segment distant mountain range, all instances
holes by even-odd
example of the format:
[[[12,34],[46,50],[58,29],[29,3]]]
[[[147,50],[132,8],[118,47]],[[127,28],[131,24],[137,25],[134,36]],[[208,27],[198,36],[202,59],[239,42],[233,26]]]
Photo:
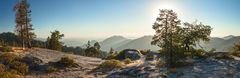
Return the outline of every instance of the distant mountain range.
[[[124,49],[134,49],[147,50],[145,49],[157,50],[160,48],[154,45],[151,45],[150,43],[152,40],[152,36],[144,36],[139,38],[133,39],[129,39],[122,36],[113,36],[99,42],[101,46],[101,50],[109,52],[110,48],[113,48],[115,50],[120,51]],[[224,37],[221,38],[217,37],[212,37],[209,42],[202,42],[200,43],[203,48],[207,50],[211,49],[212,48],[216,48],[216,51],[229,51],[234,44],[239,42],[240,40],[240,36],[236,36],[231,35]],[[66,39],[62,41],[67,45],[72,46],[80,46],[84,48],[87,42],[87,40],[81,42],[75,39],[75,40],[68,39],[67,41]],[[92,46],[95,42],[97,42],[96,40],[91,40],[90,42]],[[198,48],[200,47],[198,46],[197,46]]]

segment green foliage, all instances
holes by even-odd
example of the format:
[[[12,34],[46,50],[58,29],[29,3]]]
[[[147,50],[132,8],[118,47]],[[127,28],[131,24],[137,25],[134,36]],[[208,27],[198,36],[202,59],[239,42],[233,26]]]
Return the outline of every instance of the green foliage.
[[[160,60],[159,59],[156,63],[156,66],[159,67],[164,67],[166,65],[164,61]]]
[[[49,73],[56,72],[58,69],[52,66],[49,66],[47,69],[48,74]]]
[[[180,60],[186,57],[187,56],[193,56],[193,55],[201,57],[205,55],[205,54],[195,49],[196,45],[199,44],[200,41],[209,41],[212,28],[211,27],[207,25],[203,25],[202,23],[199,24],[196,22],[192,24],[188,23],[183,23],[183,26],[180,26],[181,24],[180,20],[177,18],[177,14],[171,10],[160,10],[160,15],[156,20],[152,28],[156,31],[156,34],[153,36],[151,44],[159,46],[162,49],[161,52],[166,58],[166,62],[169,67],[172,67],[174,63],[177,63],[179,59]],[[196,52],[198,53],[193,53]]]
[[[0,45],[1,45],[5,46],[3,45],[14,46],[18,47],[22,46],[22,44],[21,40],[18,36],[11,32],[4,32],[0,34]],[[45,48],[45,44],[46,46],[45,42],[38,40],[32,40],[31,42],[33,47],[38,47]]]
[[[0,78],[19,78],[21,77],[17,76],[18,75],[11,72],[0,72]]]
[[[51,32],[51,36],[47,38],[46,44],[47,42],[47,48],[50,49],[55,50],[62,51],[63,43],[58,40],[62,39],[63,36],[64,38],[64,34],[59,34],[61,33],[57,30],[53,31],[55,32]]]
[[[20,59],[17,55],[10,53],[5,53],[0,55],[0,60],[3,64],[8,65],[14,62],[15,61],[19,61]]]
[[[94,47],[89,47],[91,48],[87,48],[85,51],[85,55],[89,57],[98,57],[100,54],[100,50],[99,50]]]
[[[29,70],[29,66],[27,64],[17,61],[15,61],[10,64],[10,68],[14,69],[15,70],[23,75],[27,73]]]
[[[68,57],[63,57],[60,59],[61,60],[57,62],[65,67],[71,67],[75,65],[75,61],[72,59]]]
[[[1,45],[5,45],[14,46],[21,46],[21,42],[17,35],[13,34],[15,33],[9,32],[4,32],[0,34],[0,41]]]
[[[97,41],[94,45],[94,46],[91,47],[90,42],[91,41],[88,41],[87,48],[85,50],[85,56],[92,57],[101,57],[105,56],[106,57],[107,56],[106,53],[102,52],[100,49],[101,46],[100,45]]]
[[[2,46],[4,47],[0,47],[0,51],[5,52],[12,52],[13,51],[11,47],[9,46]]]
[[[149,50],[143,50],[139,51],[141,52],[141,54],[145,55],[150,52],[150,48]]]
[[[215,48],[211,48],[208,52],[209,53],[213,53],[217,50]]]
[[[239,43],[234,45],[232,49],[232,54],[231,52],[232,55],[240,57],[240,41]]]
[[[30,4],[26,1],[28,0],[21,0],[14,6],[14,10],[16,13],[16,17],[15,21],[16,25],[16,31],[19,37],[21,38],[22,42],[22,47],[25,47],[25,43],[26,43],[28,48],[31,48],[32,47],[31,44],[32,39],[35,38],[35,34],[31,31],[33,31],[32,25],[33,26],[30,22],[31,22],[31,17],[30,19],[31,13],[30,15],[31,11],[29,8],[30,8]]]
[[[127,58],[123,60],[124,64],[128,64],[132,63],[132,60],[128,58]]]
[[[110,59],[112,60],[107,60],[98,66],[98,68],[104,68],[108,69],[121,68],[123,66],[122,62],[118,61],[120,60]]]
[[[154,56],[152,55],[147,55],[145,59],[146,60],[153,60],[154,58]]]
[[[202,49],[198,49],[193,52],[193,56],[196,56],[198,58],[203,58],[207,57],[207,52]]]
[[[0,77],[4,77],[5,78],[5,77],[10,78],[8,77],[12,78],[16,78],[15,76],[18,74],[22,75],[26,74],[29,70],[28,67],[29,69],[28,65],[22,62],[21,63],[21,59],[20,57],[15,55],[11,53],[3,53],[5,54],[1,54],[0,57],[0,62],[4,64],[0,64],[0,71],[2,71],[2,73],[0,73]]]
[[[63,46],[62,49],[63,52],[71,53],[70,52],[74,54],[80,55],[84,55],[84,49],[80,47],[73,47]]]
[[[115,59],[117,54],[112,54],[108,56],[107,56],[106,60]]]

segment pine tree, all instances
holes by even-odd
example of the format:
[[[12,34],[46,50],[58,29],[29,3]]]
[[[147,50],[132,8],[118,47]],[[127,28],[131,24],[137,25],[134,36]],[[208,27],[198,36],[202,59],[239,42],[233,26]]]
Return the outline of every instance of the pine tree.
[[[21,0],[14,6],[14,10],[16,13],[16,20],[15,18],[16,26],[16,32],[17,32],[19,37],[21,38],[22,42],[22,46],[24,49],[26,43],[27,45],[27,47],[30,48],[32,47],[31,42],[34,37],[35,39],[35,35],[32,31],[33,29],[32,27],[30,15],[31,11],[29,8],[30,6],[31,5],[27,3],[27,0]]]
[[[160,10],[160,14],[159,15],[161,16],[157,17],[155,24],[154,22],[154,24],[152,28],[156,31],[154,37],[153,36],[153,41],[151,43],[152,45],[156,45],[160,47],[164,50],[165,50],[167,62],[167,64],[170,68],[171,66],[174,61],[174,59],[173,54],[175,53],[173,49],[174,49],[175,45],[175,42],[178,40],[173,38],[177,37],[178,29],[180,28],[179,24],[180,26],[180,21],[177,17],[177,14],[171,10]]]
[[[62,39],[63,36],[64,38],[64,34],[60,34],[60,32],[56,30],[53,32],[51,32],[51,37],[48,37],[46,43],[47,41],[47,48],[49,49],[61,51],[63,46],[63,43],[58,40]]]

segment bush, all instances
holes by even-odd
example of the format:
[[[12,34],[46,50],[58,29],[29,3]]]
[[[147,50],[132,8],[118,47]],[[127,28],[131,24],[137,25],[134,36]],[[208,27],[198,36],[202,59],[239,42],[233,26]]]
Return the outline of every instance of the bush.
[[[107,60],[98,66],[98,68],[108,68],[108,69],[121,68],[123,66],[122,62],[121,62],[118,60],[113,59],[111,60]]]
[[[75,64],[74,60],[68,57],[62,57],[60,61],[57,62],[61,65],[63,65],[63,67],[71,67],[75,65]]]
[[[28,65],[22,62],[21,61],[20,57],[17,56],[17,55],[10,53],[5,53],[1,55],[0,56],[0,62],[4,63],[3,64],[11,69],[15,70],[19,73],[22,74],[26,74],[28,71]]]
[[[154,56],[152,55],[147,55],[145,59],[148,60],[154,60]]]
[[[6,69],[5,65],[4,64],[0,64],[0,72],[4,72]]]
[[[15,61],[19,61],[20,59],[17,55],[10,53],[3,53],[5,54],[1,54],[0,57],[0,62],[1,62],[6,65],[7,65]]]
[[[4,64],[0,64],[0,78],[18,78],[16,75],[17,73],[11,70],[9,71],[8,72],[6,66]]]
[[[56,72],[58,69],[54,67],[50,66],[47,68],[47,72],[49,73]]]
[[[164,67],[166,63],[164,61],[160,60],[156,62],[156,66],[159,67]]]
[[[141,54],[145,55],[151,51],[149,50],[141,50],[141,52],[140,50]]]
[[[118,54],[112,54],[108,56],[107,55],[106,60],[108,60],[115,59],[117,55]]]
[[[0,51],[5,52],[9,52],[13,51],[11,47],[7,46],[4,46],[0,48]]]
[[[194,53],[193,55],[197,57],[198,58],[203,58],[207,57],[206,51],[205,51],[201,49],[197,49]]]
[[[122,61],[126,64],[128,64],[132,63],[132,60],[128,58]]]
[[[231,54],[235,56],[236,56],[240,57],[240,41],[239,43],[234,45],[232,48]]]
[[[15,74],[14,74],[10,72],[0,72],[0,78],[21,78]]]
[[[28,67],[29,69],[28,65],[27,65],[24,63],[17,61],[15,61],[11,63],[10,68],[14,69],[18,72],[24,75],[25,74],[28,72]]]

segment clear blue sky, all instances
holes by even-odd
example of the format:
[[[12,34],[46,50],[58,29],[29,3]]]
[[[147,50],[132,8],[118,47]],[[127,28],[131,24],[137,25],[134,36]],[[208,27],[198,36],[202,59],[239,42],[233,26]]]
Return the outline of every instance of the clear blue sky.
[[[50,31],[57,29],[64,33],[66,38],[103,38],[108,37],[114,35],[122,35],[128,37],[139,37],[145,35],[153,35],[154,31],[152,28],[152,24],[154,23],[155,19],[158,15],[158,9],[165,9],[163,8],[172,9],[178,13],[180,19],[184,22],[192,22],[195,20],[201,21],[204,25],[205,24],[211,25],[214,29],[211,35],[217,37],[221,37],[232,34],[233,35],[240,35],[240,0],[29,0],[31,11],[32,9],[32,23],[35,30],[34,31],[37,35],[37,37],[45,38],[50,35]],[[15,24],[14,19],[15,15],[13,11],[13,6],[19,0],[0,0],[0,32],[14,31]]]

